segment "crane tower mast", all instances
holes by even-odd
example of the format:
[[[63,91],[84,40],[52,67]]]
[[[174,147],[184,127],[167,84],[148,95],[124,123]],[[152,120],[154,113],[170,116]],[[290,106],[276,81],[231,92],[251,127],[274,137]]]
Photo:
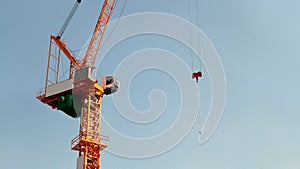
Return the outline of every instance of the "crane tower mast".
[[[81,1],[77,0],[68,18],[59,34],[56,36],[50,35],[50,44],[48,56],[48,63],[46,75],[46,84],[44,89],[38,91],[37,95],[37,99],[55,109],[61,110],[71,117],[80,117],[80,126],[79,135],[74,138],[71,143],[71,149],[79,152],[79,156],[77,160],[77,169],[100,169],[100,155],[102,150],[108,146],[102,143],[103,140],[108,140],[108,138],[100,134],[100,124],[102,104],[102,100],[105,89],[105,84],[100,85],[91,75],[100,46],[109,20],[117,0],[104,0],[104,2],[85,56],[82,60],[76,60],[65,44],[61,39],[61,37],[76,9]],[[59,70],[61,57],[62,53],[66,56],[70,62],[69,77],[66,79],[59,81]],[[49,74],[54,72],[54,80],[50,78]],[[52,48],[57,47],[58,51],[54,54]],[[53,60],[56,62],[53,66],[53,65]]]

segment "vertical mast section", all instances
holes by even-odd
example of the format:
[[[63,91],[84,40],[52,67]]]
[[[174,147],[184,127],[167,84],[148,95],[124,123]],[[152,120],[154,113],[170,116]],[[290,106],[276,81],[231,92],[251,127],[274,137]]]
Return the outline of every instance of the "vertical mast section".
[[[102,41],[108,22],[112,14],[112,12],[117,0],[105,0],[95,28],[88,47],[87,52],[85,56],[82,61],[81,66],[82,67],[90,66],[93,70],[96,58]]]
[[[100,169],[100,155],[102,150],[108,146],[100,141],[108,141],[108,138],[100,135],[100,124],[102,104],[102,100],[104,89],[98,84],[90,77],[91,71],[91,67],[87,67],[76,71],[73,84],[74,85],[73,94],[73,98],[78,99],[82,101],[81,112],[80,127],[80,131],[79,135],[72,140],[71,146],[72,150],[79,151],[78,163],[77,164],[77,169]]]
[[[77,169],[100,169],[100,155],[102,150],[108,146],[101,143],[101,140],[107,140],[109,139],[100,135],[101,110],[102,108],[102,98],[104,93],[104,89],[93,80],[90,75],[93,68],[107,25],[117,0],[105,0],[103,5],[87,50],[87,52],[80,64],[81,69],[76,70],[73,84],[74,85],[73,94],[81,100],[83,104],[81,108],[80,131],[79,135],[72,140],[72,150],[79,151],[79,155],[77,165]]]

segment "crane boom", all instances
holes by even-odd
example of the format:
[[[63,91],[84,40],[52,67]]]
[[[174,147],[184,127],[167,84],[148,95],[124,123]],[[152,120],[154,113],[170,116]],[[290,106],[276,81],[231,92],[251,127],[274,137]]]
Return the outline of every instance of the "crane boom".
[[[117,0],[105,0],[100,14],[95,28],[88,47],[87,52],[85,56],[82,61],[81,66],[82,67],[91,66],[89,67],[94,68],[94,64],[100,47],[108,22],[112,14],[112,12]]]

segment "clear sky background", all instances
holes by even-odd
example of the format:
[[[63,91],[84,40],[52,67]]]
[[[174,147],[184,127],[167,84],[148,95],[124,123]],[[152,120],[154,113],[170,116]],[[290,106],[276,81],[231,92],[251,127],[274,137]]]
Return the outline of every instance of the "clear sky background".
[[[300,2],[296,0],[277,1],[267,0],[233,0],[221,1],[213,0],[207,1],[199,0],[199,15],[200,29],[205,33],[215,46],[220,56],[224,66],[227,82],[227,101],[222,121],[212,138],[204,144],[198,145],[198,130],[210,102],[209,78],[205,77],[199,84],[201,95],[202,113],[195,126],[189,134],[177,147],[166,153],[156,157],[145,159],[129,159],[116,156],[104,151],[102,155],[102,169],[148,169],[152,168],[195,169],[201,168],[206,169],[300,169],[300,113],[300,81],[299,77],[300,65],[300,52],[299,48],[300,30]],[[70,150],[70,141],[78,134],[79,122],[45,106],[35,99],[37,89],[44,87],[49,35],[58,32],[73,4],[73,0],[62,1],[58,0],[46,1],[29,0],[25,1],[3,1],[0,7],[1,29],[1,60],[0,65],[1,87],[0,150],[0,168],[21,169],[67,169],[75,168],[77,153]],[[92,0],[83,2],[64,36],[72,49],[79,49],[91,34],[101,6],[103,1]],[[123,15],[141,12],[164,12],[188,19],[188,2],[180,0],[169,0],[165,1],[153,0],[129,0]],[[167,75],[153,71],[137,77],[132,85],[135,90],[147,82],[144,94],[138,94],[130,96],[134,104],[141,109],[147,109],[148,105],[147,98],[150,88],[164,87],[149,83]],[[178,54],[182,53],[181,57],[189,63],[189,50],[163,45],[164,40],[154,36],[147,39],[148,43],[142,38],[133,39],[126,45],[131,46],[145,42],[144,47],[159,47],[168,49]],[[115,126],[131,135],[144,136],[155,131],[150,128],[138,129]],[[170,87],[165,89],[170,98],[171,103],[177,103],[176,94],[172,94],[172,89],[177,89],[170,80]],[[106,97],[103,112],[115,113],[111,103],[111,97]],[[129,50],[124,47],[119,48],[120,57],[106,61],[113,63],[118,62],[123,53],[130,54]],[[120,13],[123,1],[117,5],[112,19],[116,19]],[[194,24],[196,24],[196,8],[194,4],[192,10]],[[152,126],[156,129],[166,127],[165,123]],[[103,68],[105,73],[112,73],[110,66]],[[170,105],[169,112],[178,107]]]

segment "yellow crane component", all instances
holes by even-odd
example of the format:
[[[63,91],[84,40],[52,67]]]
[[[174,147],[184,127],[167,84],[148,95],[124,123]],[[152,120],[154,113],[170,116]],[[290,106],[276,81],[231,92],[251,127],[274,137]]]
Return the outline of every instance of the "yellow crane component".
[[[113,85],[118,88],[119,82],[116,80],[113,82],[106,81],[106,84],[99,85],[96,79],[92,78],[91,73],[94,68],[94,64],[109,20],[117,0],[104,0],[104,2],[95,28],[85,56],[82,60],[76,60],[74,56],[67,47],[67,45],[61,39],[62,36],[65,30],[81,1],[77,0],[62,28],[57,36],[50,35],[50,42],[47,67],[45,88],[38,91],[37,95],[37,99],[55,109],[61,110],[72,117],[80,117],[80,126],[79,135],[74,138],[71,143],[71,149],[79,152],[79,156],[77,160],[77,169],[100,169],[100,155],[102,150],[108,146],[102,143],[103,140],[108,140],[108,137],[100,135],[100,123],[102,104],[102,99],[106,89],[104,87],[109,83],[117,83]],[[61,59],[61,55],[65,55],[70,62],[68,79],[59,79]],[[79,109],[75,108],[79,105]],[[76,97],[77,101],[73,98]]]

